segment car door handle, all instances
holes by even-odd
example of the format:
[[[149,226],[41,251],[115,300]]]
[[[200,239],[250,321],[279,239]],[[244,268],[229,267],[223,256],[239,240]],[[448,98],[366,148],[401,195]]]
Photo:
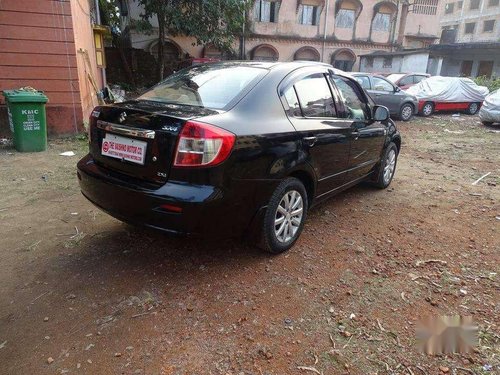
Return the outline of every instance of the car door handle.
[[[311,136],[313,137],[304,137],[303,139],[304,143],[310,147],[313,147],[317,141],[317,137]]]

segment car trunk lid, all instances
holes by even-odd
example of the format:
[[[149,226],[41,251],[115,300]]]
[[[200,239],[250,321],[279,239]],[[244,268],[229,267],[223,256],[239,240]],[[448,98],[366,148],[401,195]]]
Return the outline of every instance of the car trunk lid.
[[[188,120],[218,113],[209,109],[191,106],[184,106],[147,101],[131,101],[110,106],[98,107],[92,113],[90,124],[91,139],[90,152],[96,163],[109,169],[118,172],[146,181],[161,184],[167,181],[169,173],[174,157],[178,136],[183,126]]]

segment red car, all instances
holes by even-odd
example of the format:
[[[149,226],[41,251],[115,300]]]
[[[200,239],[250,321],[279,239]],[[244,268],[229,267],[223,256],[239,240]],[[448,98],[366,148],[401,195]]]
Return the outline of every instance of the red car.
[[[431,101],[423,99],[419,101],[418,109],[418,113],[426,117],[431,115],[435,112],[440,111],[457,111],[464,112],[470,115],[476,114],[479,110],[481,106],[482,102],[447,102]]]
[[[410,87],[421,82],[423,80],[431,76],[425,73],[413,73],[409,74],[401,73],[394,73],[387,76],[387,78],[397,86],[403,90],[405,90]]]
[[[429,116],[438,111],[458,111],[473,115],[478,112],[485,97],[489,91],[486,87],[477,85],[475,82],[468,78],[460,77],[448,77],[434,76],[424,80],[405,91],[417,97],[418,101],[418,113],[424,116]]]

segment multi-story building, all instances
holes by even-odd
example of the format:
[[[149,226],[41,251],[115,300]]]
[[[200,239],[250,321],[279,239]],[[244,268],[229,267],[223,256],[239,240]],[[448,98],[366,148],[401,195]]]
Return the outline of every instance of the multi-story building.
[[[409,1],[370,0],[366,1],[352,0],[254,0],[252,10],[248,15],[251,26],[245,37],[242,50],[242,57],[246,59],[280,61],[305,60],[313,60],[331,63],[336,67],[347,71],[359,69],[359,56],[374,51],[393,51],[400,47],[422,48],[431,44],[439,38],[440,29],[439,24],[440,0],[414,0],[410,6]],[[190,37],[173,37],[165,41],[167,60],[188,55],[194,57],[217,57],[221,53],[207,46],[197,46]],[[157,50],[157,34],[146,35],[131,29],[130,36],[132,47],[146,50],[155,55]],[[141,10],[136,2],[123,0],[128,19],[140,19]],[[153,28],[157,27],[156,20],[152,19]],[[241,46],[235,45],[237,51]]]
[[[467,0],[463,1],[447,1],[443,4],[444,10],[440,22],[442,33],[441,39],[439,44],[432,46],[430,50],[436,61],[435,68],[437,74],[452,76],[500,76],[500,0]]]

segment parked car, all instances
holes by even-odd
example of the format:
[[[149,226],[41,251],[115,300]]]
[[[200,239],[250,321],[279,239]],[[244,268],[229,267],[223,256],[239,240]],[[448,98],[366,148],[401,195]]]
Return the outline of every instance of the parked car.
[[[354,79],[329,65],[311,62],[273,63],[243,62],[227,62],[196,66],[177,72],[136,99],[115,105],[95,107],[90,119],[90,153],[78,162],[77,173],[83,195],[100,208],[120,220],[159,229],[169,233],[211,237],[247,237],[258,243],[262,248],[273,253],[283,252],[293,245],[303,229],[308,208],[349,187],[367,179],[379,188],[386,188],[392,181],[402,140],[385,106],[369,106],[365,92]]]
[[[395,116],[404,121],[410,120],[418,107],[418,98],[408,94],[400,89],[387,79],[381,76],[364,73],[351,73],[371,97],[377,105],[381,105],[385,106],[389,109],[391,116]]]
[[[500,89],[497,89],[489,94],[485,99],[481,108],[479,112],[479,116],[481,120],[484,125],[491,125],[495,123],[500,123]]]
[[[419,83],[426,78],[430,77],[430,74],[422,73],[409,73],[411,74],[403,73],[394,73],[387,76],[387,80],[388,79],[403,90],[405,90]]]
[[[433,76],[408,89],[407,92],[417,97],[419,101],[418,112],[424,116],[429,116],[438,111],[462,111],[468,114],[473,115],[478,112],[484,99],[489,92],[486,87],[477,85],[474,81],[468,78],[456,77],[449,77]]]

